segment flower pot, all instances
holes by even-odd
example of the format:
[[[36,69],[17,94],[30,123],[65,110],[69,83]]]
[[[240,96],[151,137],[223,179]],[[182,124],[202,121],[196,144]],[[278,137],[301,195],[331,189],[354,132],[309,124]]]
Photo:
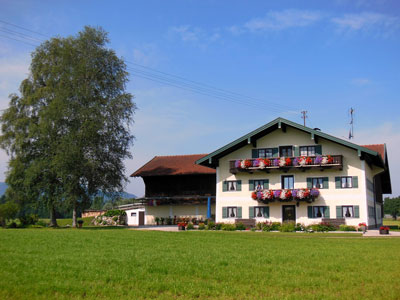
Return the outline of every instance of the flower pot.
[[[388,235],[389,234],[389,230],[385,230],[381,229],[379,231],[380,234],[387,234]]]

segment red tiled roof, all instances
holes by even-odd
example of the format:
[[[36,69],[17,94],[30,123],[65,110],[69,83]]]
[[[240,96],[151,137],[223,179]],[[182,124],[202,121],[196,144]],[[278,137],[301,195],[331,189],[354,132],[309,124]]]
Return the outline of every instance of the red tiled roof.
[[[369,149],[379,153],[384,161],[385,159],[385,145],[383,144],[372,144],[370,145],[361,145],[361,146]]]
[[[196,154],[192,155],[187,155],[165,156],[156,156],[151,160],[136,171],[130,177],[147,176],[179,175],[202,174],[215,174],[217,170],[199,165],[198,166],[195,162],[199,159],[207,155],[208,154]]]

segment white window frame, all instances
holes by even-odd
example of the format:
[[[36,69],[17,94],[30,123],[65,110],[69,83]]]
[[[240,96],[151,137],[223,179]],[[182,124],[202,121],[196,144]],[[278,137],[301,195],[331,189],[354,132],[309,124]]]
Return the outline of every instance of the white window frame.
[[[353,188],[353,177],[351,176],[343,176],[341,177],[340,178],[341,183],[341,187],[342,189],[349,188]]]
[[[324,187],[323,177],[315,177],[311,178],[311,184],[312,188],[314,188],[323,189]],[[317,182],[314,186],[314,180],[318,181]]]
[[[237,191],[237,181],[226,181],[227,183],[227,190],[228,192],[232,192]],[[233,189],[230,188],[233,187]]]
[[[326,206],[312,206],[312,214],[313,218],[324,218],[325,212],[327,208]],[[319,211],[321,213],[321,217],[317,216],[318,214]]]
[[[300,146],[299,148],[300,156],[316,156],[316,146]],[[306,148],[305,151],[305,152],[303,152],[304,150],[302,149]],[[312,149],[314,150],[311,150]]]
[[[345,205],[347,206],[342,206],[342,214],[343,218],[354,218],[354,206],[352,205]],[[346,216],[347,210],[347,208],[350,208],[350,212],[351,216]]]
[[[238,208],[236,205],[235,207],[231,206],[229,207],[227,207],[227,218],[234,219],[236,219],[238,214]],[[232,211],[234,213],[234,217],[231,216]]]
[[[262,191],[264,188],[264,180],[259,179],[255,179],[257,180],[254,180],[254,190],[257,191],[258,184],[260,184],[261,188]]]
[[[272,158],[273,156],[273,148],[259,148],[261,149],[257,149],[258,158]],[[261,155],[261,153],[262,152],[265,154]]]
[[[293,175],[281,175],[281,188],[283,189],[294,189],[295,183],[295,176]],[[292,177],[293,179],[293,187],[291,188],[290,187],[288,188],[285,187],[284,177]]]
[[[266,211],[266,207],[264,206],[258,206],[254,207],[254,218],[261,219],[259,218],[264,218],[265,220],[264,213],[265,209]],[[261,213],[261,217],[257,216],[258,213],[259,212]],[[258,212],[257,211],[258,209]]]

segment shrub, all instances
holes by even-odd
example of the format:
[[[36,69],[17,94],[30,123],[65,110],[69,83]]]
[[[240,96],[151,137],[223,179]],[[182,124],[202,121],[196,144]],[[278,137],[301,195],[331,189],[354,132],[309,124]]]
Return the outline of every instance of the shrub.
[[[7,227],[8,228],[17,228],[17,224],[14,222],[10,223]]]
[[[117,216],[115,216],[111,219],[115,222],[117,222],[119,217]]]
[[[257,229],[254,227],[253,226],[250,230],[253,232],[255,232]]]
[[[264,223],[262,226],[262,231],[266,232],[270,232],[272,229],[272,225],[268,223]]]
[[[281,226],[281,223],[279,222],[272,222],[271,225],[271,231],[279,231]]]
[[[220,223],[216,223],[215,226],[215,230],[221,230],[222,229],[222,225],[224,224]]]
[[[236,228],[235,224],[232,224],[228,223],[226,224],[222,224],[221,229],[225,231],[235,231],[236,229]]]
[[[285,222],[280,226],[279,231],[284,232],[293,232],[295,231],[295,227],[296,227],[294,222]]]
[[[262,230],[263,226],[264,223],[258,222],[255,227],[256,230]]]
[[[48,223],[42,220],[38,220],[40,221],[36,222],[36,225],[39,225],[43,227],[47,227],[48,225]]]
[[[27,228],[43,228],[43,226],[35,224],[30,224],[32,225],[28,225]]]
[[[301,223],[297,223],[295,227],[295,231],[304,231],[306,227],[302,224]]]
[[[213,221],[209,221],[206,227],[207,230],[215,230],[216,225]]]
[[[204,230],[206,227],[204,223],[199,223],[198,228],[200,230]]]
[[[357,231],[356,227],[355,226],[347,225],[342,224],[342,225],[339,226],[339,230],[342,231]]]
[[[36,224],[39,220],[39,219],[38,215],[34,214],[27,214],[29,215],[24,215],[20,217],[19,218],[21,225],[25,227],[25,226],[32,225]]]
[[[104,225],[107,225],[107,222],[105,220],[101,223]]]
[[[172,225],[173,219],[170,217],[169,216],[166,220],[166,224],[168,225]]]
[[[119,210],[115,209],[113,210],[109,210],[106,212],[104,214],[105,217],[124,216],[126,215],[126,212],[123,210]]]
[[[193,222],[192,224],[191,222],[187,224],[186,229],[187,230],[193,230],[194,228]]]
[[[161,217],[160,220],[161,221],[161,225],[164,225],[165,222],[165,218],[163,217]]]
[[[246,226],[242,223],[240,221],[237,225],[236,223],[236,230],[241,230],[239,231],[246,230]]]

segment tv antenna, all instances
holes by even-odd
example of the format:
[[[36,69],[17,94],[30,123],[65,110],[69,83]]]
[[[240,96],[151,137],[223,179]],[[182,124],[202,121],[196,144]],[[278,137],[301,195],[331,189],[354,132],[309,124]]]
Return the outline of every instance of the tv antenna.
[[[350,108],[350,125],[349,136],[349,140],[354,139],[354,109],[352,108]]]
[[[302,116],[301,118],[303,119],[304,126],[306,126],[306,119],[308,118],[307,113],[307,111],[303,111],[301,112]]]

